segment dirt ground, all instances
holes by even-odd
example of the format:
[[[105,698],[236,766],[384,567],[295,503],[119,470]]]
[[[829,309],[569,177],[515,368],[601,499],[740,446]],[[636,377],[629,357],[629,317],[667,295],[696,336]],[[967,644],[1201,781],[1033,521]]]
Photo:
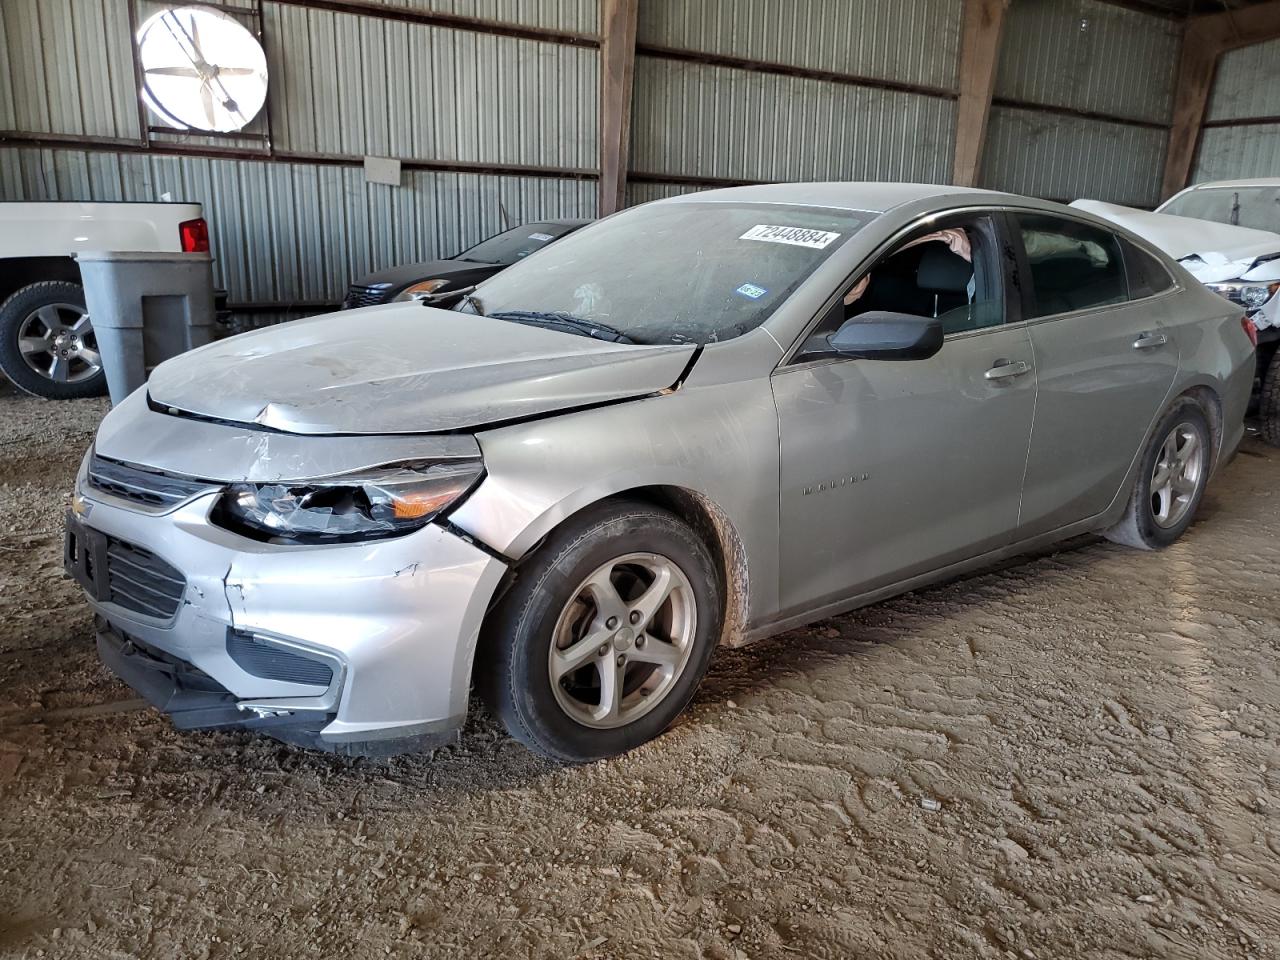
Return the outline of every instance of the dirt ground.
[[[1277,957],[1280,940],[1280,453],[1252,442],[1212,487],[1198,524],[1170,551],[1147,555],[1093,540],[719,656],[690,714],[663,738],[621,759],[572,769],[532,758],[476,710],[458,748],[387,762],[314,755],[242,733],[178,733],[100,666],[91,647],[89,612],[60,570],[60,519],[75,467],[105,403],[41,403],[0,388],[0,955],[23,957],[706,957],[948,958]]]

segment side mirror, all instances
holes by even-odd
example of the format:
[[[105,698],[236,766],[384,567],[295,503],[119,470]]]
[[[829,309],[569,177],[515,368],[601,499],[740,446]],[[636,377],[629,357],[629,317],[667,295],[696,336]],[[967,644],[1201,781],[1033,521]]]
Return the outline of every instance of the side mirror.
[[[943,328],[939,319],[886,311],[870,311],[846,321],[832,334],[812,336],[804,345],[803,355],[834,356],[852,358],[886,360],[915,360],[926,359],[936,354],[943,346]]]

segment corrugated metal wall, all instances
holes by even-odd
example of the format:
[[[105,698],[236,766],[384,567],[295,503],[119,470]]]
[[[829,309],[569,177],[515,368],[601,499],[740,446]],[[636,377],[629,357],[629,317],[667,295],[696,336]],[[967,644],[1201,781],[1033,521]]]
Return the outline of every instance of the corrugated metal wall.
[[[1170,118],[1182,27],[1177,22],[1094,0],[1016,0],[1007,11],[995,96],[1051,106],[1057,106],[1163,123]]]
[[[505,227],[502,211],[514,222],[583,215],[594,206],[595,183],[588,181],[452,173],[418,170],[407,172],[402,188],[365,184],[362,167],[53,149],[22,148],[5,150],[0,172],[0,196],[40,199],[155,200],[164,195],[201,198],[213,229],[214,252],[221,280],[241,302],[286,304],[339,301],[349,279],[377,267],[454,254]]]
[[[992,110],[982,177],[982,186],[1061,201],[1088,198],[1142,207],[1154,207],[1159,201],[1160,181],[1167,141],[1167,131],[1038,111],[997,107]]]
[[[598,0],[360,0],[367,5],[407,10],[450,14],[497,22],[593,35],[598,32],[599,12]]]
[[[229,0],[264,37],[272,76],[268,111],[237,141],[141,130],[133,79],[131,25],[162,6],[161,0],[0,0],[0,128],[21,140],[97,138],[97,143],[0,145],[0,198],[155,198],[164,192],[205,202],[218,246],[220,278],[239,304],[335,301],[352,275],[396,262],[448,254],[511,220],[593,214],[598,144],[599,0],[358,0],[345,12],[309,7],[305,0]],[[955,139],[955,101],[963,0],[642,0],[627,201],[636,202],[728,182],[813,179],[949,180]],[[1016,0],[1009,12],[983,179],[985,185],[1063,199],[1088,196],[1140,205],[1156,203],[1179,40],[1176,22],[1090,0]],[[400,157],[410,165],[399,188],[367,185],[359,163],[366,154]],[[504,26],[422,20],[440,13]],[[236,161],[208,154],[229,144],[242,154]]]
[[[1182,32],[1177,21],[1091,0],[1017,0],[1008,11],[981,182],[985,186],[1066,201],[1084,197],[1146,207],[1157,205]]]
[[[1223,56],[1217,71],[1206,117],[1208,125],[1202,132],[1192,179],[1196,182],[1241,178],[1280,176],[1280,40],[1239,49]],[[1270,117],[1270,122],[1255,122]]]
[[[7,64],[0,60],[0,130],[115,138],[140,139],[139,116],[135,90],[127,4],[119,0],[0,0],[0,27],[5,41],[0,47]]]
[[[955,0],[840,0],[642,0],[638,34],[639,44],[730,56],[759,61],[948,89],[955,85],[959,45],[961,4]]]
[[[279,150],[347,156],[373,155],[506,164],[594,169],[598,142],[596,101],[598,52],[592,49],[269,3],[263,9],[273,83],[272,118],[274,143]]]
[[[631,199],[651,195],[642,185],[711,178],[729,180],[900,179],[942,183],[949,175],[955,136],[953,90],[957,70],[961,0],[903,0],[892,5],[873,0],[832,3],[825,0],[644,0],[641,6],[633,115],[631,170],[639,183],[628,193]],[[815,71],[872,81],[862,84],[804,75]],[[752,61],[763,69],[727,65],[716,58]],[[874,81],[889,81],[894,90],[877,87]]]
[[[214,240],[217,278],[237,305],[336,303],[350,280],[374,268],[450,255],[509,224],[549,217],[592,216],[596,208],[598,51],[592,46],[398,19],[396,10],[450,14],[517,26],[593,36],[598,26],[598,0],[383,0],[366,13],[340,13],[291,2],[231,0],[251,30],[261,26],[271,74],[268,109],[246,131],[263,137],[232,139],[141,131],[133,68],[130,13],[138,23],[166,5],[158,0],[0,0],[0,128],[16,139],[68,138],[68,145],[0,146],[0,199],[189,199],[203,202]],[[365,183],[362,162],[365,155],[397,157],[408,163],[398,188]],[[475,165],[476,172],[425,169],[411,165]],[[228,146],[240,152],[234,160],[213,155]]]
[[[641,57],[637,63],[632,135],[632,169],[647,174],[767,181],[788,180],[865,179],[944,181],[949,174],[954,140],[954,104],[940,98],[715,66]]]

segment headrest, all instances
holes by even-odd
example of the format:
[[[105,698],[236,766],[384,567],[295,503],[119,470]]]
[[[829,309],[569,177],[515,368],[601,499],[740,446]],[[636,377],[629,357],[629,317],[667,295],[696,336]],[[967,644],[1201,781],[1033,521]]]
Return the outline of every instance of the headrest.
[[[931,242],[924,245],[924,250],[917,269],[917,286],[922,289],[937,293],[950,292],[958,293],[966,291],[973,274],[972,265],[962,257],[952,251],[945,245],[939,242]]]

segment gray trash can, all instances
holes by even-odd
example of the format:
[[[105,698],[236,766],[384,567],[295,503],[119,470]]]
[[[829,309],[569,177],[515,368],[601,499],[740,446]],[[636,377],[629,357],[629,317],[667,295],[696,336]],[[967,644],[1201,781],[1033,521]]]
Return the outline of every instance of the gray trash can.
[[[79,252],[78,257],[88,311],[102,359],[112,404],[119,403],[131,392],[144,384],[151,370],[162,361],[213,341],[215,318],[211,257],[208,253],[106,252]]]

